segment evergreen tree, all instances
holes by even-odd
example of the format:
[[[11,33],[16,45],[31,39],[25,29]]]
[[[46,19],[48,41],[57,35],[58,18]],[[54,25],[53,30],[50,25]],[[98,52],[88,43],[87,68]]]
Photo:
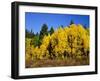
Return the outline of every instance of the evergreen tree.
[[[31,28],[31,32],[29,33],[32,33],[33,32]]]
[[[48,34],[48,26],[45,24],[43,24],[42,28],[41,26],[40,35],[40,39],[41,39],[46,35]]]
[[[29,33],[29,32],[26,28],[25,30],[25,37],[28,37]]]
[[[27,38],[33,38],[35,35],[33,31],[32,32],[32,28],[30,32],[27,28],[25,31],[26,36],[25,34],[26,39]]]
[[[49,32],[50,32],[50,35],[54,33],[54,30],[52,26]]]
[[[31,28],[30,34],[30,38],[33,38],[35,36],[33,31],[32,30]]]
[[[41,44],[41,43],[38,32],[37,32],[35,36],[34,37],[33,41],[32,42],[35,47],[38,46],[42,45]]]
[[[39,33],[37,31],[36,36],[39,36]]]
[[[62,28],[65,26],[61,25]]]
[[[74,22],[75,21],[71,20],[70,25],[74,24]]]

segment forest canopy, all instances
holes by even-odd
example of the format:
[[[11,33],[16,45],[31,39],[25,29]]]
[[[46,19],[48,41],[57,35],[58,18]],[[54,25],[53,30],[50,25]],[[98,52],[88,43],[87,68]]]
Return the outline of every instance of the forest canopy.
[[[54,29],[52,26],[49,31],[48,28],[47,24],[43,24],[39,33],[37,31],[36,35],[32,30],[30,31],[26,29],[25,49],[26,53],[25,55],[26,67],[32,67],[49,66],[58,66],[62,65],[60,66],[67,65],[85,65],[89,64],[89,53],[90,49],[89,42],[90,44],[89,28],[87,27],[82,26],[84,25],[78,24],[79,25],[74,24],[74,22],[72,21],[69,26],[63,27],[64,26],[59,26],[58,29],[54,30]],[[48,64],[48,65],[44,62],[42,61],[44,60],[51,64]],[[38,62],[43,62],[44,64],[44,65],[40,63]],[[61,62],[59,62],[59,60],[64,60]],[[55,60],[56,58],[56,62]],[[69,59],[69,63],[68,61]]]

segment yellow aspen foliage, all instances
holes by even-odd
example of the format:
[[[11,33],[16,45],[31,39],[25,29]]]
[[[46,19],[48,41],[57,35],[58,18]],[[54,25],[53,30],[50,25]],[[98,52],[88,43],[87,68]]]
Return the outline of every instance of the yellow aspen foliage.
[[[74,58],[81,58],[86,55],[88,55],[90,50],[89,51],[90,45],[89,47],[90,43],[89,45],[90,42],[89,29],[88,30],[84,28],[81,24],[75,25],[77,24],[73,24],[68,27],[63,27],[65,28],[60,27],[54,31],[54,33],[50,35],[51,34],[46,35],[43,37],[41,45],[39,46],[34,47],[34,45],[30,45],[32,39],[27,39],[26,37],[26,60],[31,58],[31,59],[35,60],[33,59],[50,59],[48,58],[56,59],[54,58],[60,59],[69,58],[67,57]]]
[[[27,38],[25,40],[25,62],[27,66],[28,66],[28,65],[33,59],[33,51],[32,53],[34,46],[32,46],[30,45],[31,41],[31,39]]]
[[[50,34],[47,35],[49,36],[44,36],[42,43],[42,45],[40,47],[40,52],[41,50],[40,56],[41,58],[39,59],[42,59],[46,57],[47,59],[49,57],[49,53],[47,49],[50,41],[51,36],[50,38]]]

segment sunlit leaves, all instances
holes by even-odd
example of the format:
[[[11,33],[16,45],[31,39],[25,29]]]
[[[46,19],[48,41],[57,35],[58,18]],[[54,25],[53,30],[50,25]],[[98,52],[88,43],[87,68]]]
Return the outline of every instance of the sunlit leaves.
[[[47,33],[49,34],[46,33],[46,35],[42,35],[42,32],[41,35],[42,37],[41,44],[39,44],[39,39],[38,37],[30,38],[26,38],[25,42],[26,44],[25,43],[26,47],[26,60],[27,62],[30,58],[33,62],[34,60],[43,59],[65,59],[69,58],[76,59],[81,59],[87,56],[88,54],[89,56],[89,53],[90,49],[89,51],[90,45],[89,47],[90,43],[89,45],[90,42],[89,29],[85,29],[81,24],[78,25],[74,24],[69,25],[71,26],[65,27],[57,27],[59,28],[54,31],[53,30],[52,28],[52,32],[51,34]],[[35,45],[34,42],[31,46],[31,42],[32,40],[36,40],[36,41]]]

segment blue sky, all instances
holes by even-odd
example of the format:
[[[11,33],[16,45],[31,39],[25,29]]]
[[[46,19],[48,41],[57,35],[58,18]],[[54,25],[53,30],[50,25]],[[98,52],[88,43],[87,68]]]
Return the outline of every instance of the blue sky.
[[[48,31],[52,26],[55,30],[56,29],[60,26],[63,25],[64,26],[68,26],[70,24],[71,20],[73,20],[75,24],[81,24],[87,26],[85,27],[89,27],[89,15],[79,15],[65,14],[59,14],[45,13],[40,13],[26,12],[25,15],[25,26],[27,30],[28,28],[29,32],[32,28],[32,30],[36,35],[37,31],[39,33],[41,29],[41,27],[43,24],[47,24],[48,26]]]

